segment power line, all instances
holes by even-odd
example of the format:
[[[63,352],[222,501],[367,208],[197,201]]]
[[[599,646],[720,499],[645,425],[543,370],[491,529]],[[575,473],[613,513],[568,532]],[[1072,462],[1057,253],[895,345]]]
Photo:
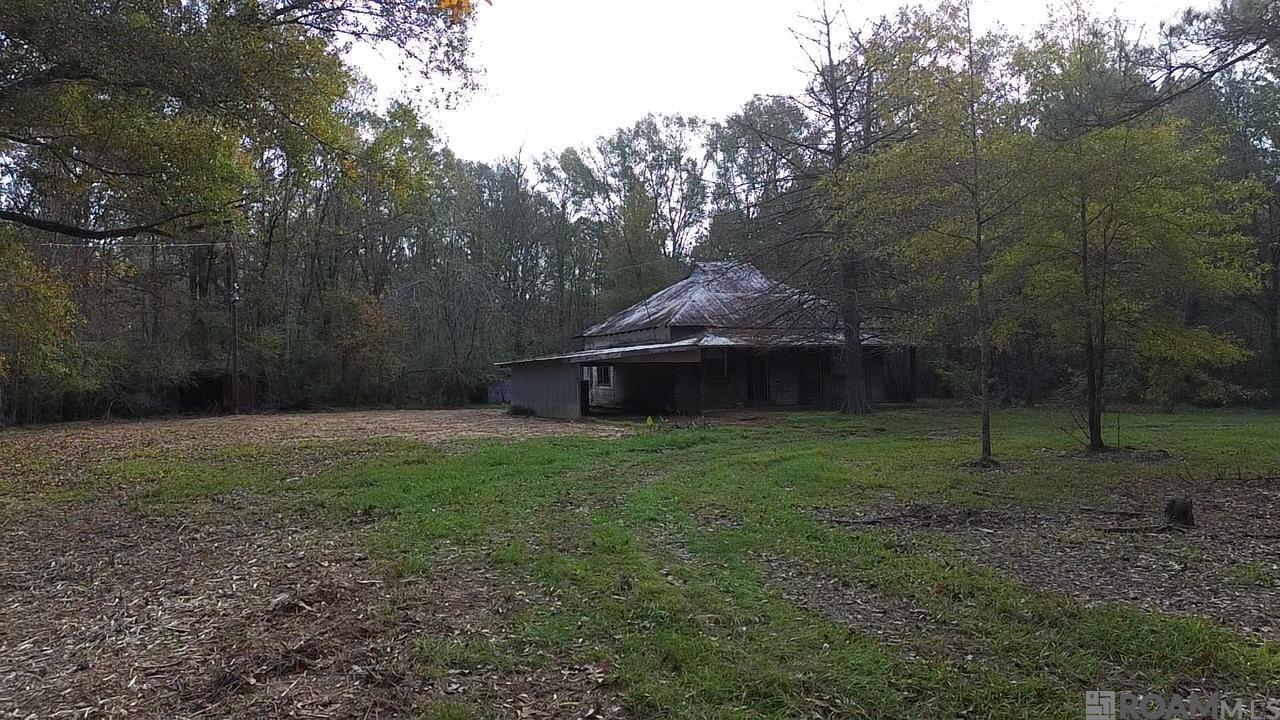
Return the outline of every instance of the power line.
[[[230,241],[212,241],[208,242],[178,243],[130,243],[97,245],[93,244],[77,243],[29,242],[23,244],[36,247],[48,247],[94,249],[96,250],[115,249],[148,248],[174,248],[209,247],[227,245]]]

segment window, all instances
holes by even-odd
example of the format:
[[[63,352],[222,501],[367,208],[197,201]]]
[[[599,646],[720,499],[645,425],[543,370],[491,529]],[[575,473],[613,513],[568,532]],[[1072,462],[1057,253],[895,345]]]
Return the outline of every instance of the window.
[[[595,380],[597,386],[607,388],[612,386],[612,370],[611,366],[595,366]]]

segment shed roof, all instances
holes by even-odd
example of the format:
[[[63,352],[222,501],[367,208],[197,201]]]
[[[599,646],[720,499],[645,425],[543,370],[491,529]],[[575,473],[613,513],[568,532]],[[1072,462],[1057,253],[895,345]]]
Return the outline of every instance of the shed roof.
[[[841,328],[833,303],[768,278],[752,265],[738,262],[703,262],[695,265],[688,277],[584,330],[579,337],[603,336],[661,327],[694,327],[732,329],[822,330],[838,332]]]

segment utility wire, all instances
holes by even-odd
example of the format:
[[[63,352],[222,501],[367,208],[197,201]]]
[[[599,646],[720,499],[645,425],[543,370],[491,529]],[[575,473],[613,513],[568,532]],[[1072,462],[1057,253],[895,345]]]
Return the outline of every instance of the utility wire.
[[[101,250],[110,249],[149,248],[176,248],[199,247],[209,247],[227,244],[231,241],[212,241],[210,242],[182,243],[135,243],[113,244],[61,243],[43,242],[29,242],[24,244],[28,246],[43,247],[76,248]]]

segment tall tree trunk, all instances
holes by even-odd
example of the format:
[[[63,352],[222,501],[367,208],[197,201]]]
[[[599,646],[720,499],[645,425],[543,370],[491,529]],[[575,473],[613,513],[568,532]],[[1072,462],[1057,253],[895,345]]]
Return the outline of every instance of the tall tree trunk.
[[[1265,323],[1267,328],[1268,342],[1271,358],[1278,377],[1280,377],[1280,241],[1276,241],[1270,249],[1269,258],[1269,271],[1264,281],[1265,306],[1266,314]]]
[[[871,412],[871,406],[862,354],[863,350],[860,340],[861,328],[861,319],[855,315],[851,317],[847,314],[844,320],[845,338],[843,357],[845,374],[844,393],[844,401],[841,411],[850,414],[865,414]]]
[[[979,264],[977,280],[977,294],[978,334],[980,354],[981,453],[979,462],[984,465],[994,464],[991,431],[991,350],[985,282],[985,264],[982,260],[981,230],[978,231]]]
[[[9,422],[16,425],[19,420],[21,393],[21,379],[24,369],[22,364],[23,354],[21,346],[14,349],[11,370],[11,379],[9,391],[9,401],[11,409],[8,414]],[[0,405],[0,419],[5,416],[5,409]]]
[[[917,399],[918,352],[917,346],[911,345],[908,349],[908,369],[907,400],[914,403]]]
[[[968,96],[967,100],[968,138],[972,176],[968,191],[972,214],[977,326],[980,355],[981,453],[979,461],[984,467],[994,465],[991,431],[991,356],[990,321],[992,316],[987,295],[986,281],[987,261],[987,238],[983,235],[987,218],[984,213],[981,189],[984,184],[981,141],[979,127],[977,65],[974,55],[974,42],[970,11],[966,6]]]
[[[238,286],[238,268],[235,254],[234,245],[228,245],[227,268],[230,334],[229,363],[231,397],[231,405],[230,409],[233,414],[238,414],[242,412],[241,399],[242,391],[240,373],[239,293]]]
[[[992,358],[990,334],[990,323],[991,315],[986,284],[987,250],[981,199],[974,191],[971,196],[973,216],[974,263],[975,267],[977,329],[980,355],[980,371],[981,453],[979,461],[984,466],[995,465],[992,447],[991,426],[991,392]],[[975,179],[981,177],[978,139],[976,133],[970,137]],[[974,104],[971,99],[971,117],[975,116]]]
[[[863,359],[863,349],[861,341],[863,320],[862,308],[858,294],[856,260],[845,259],[841,266],[841,311],[844,333],[844,345],[843,360],[845,373],[844,400],[841,411],[845,413],[862,414],[870,412],[871,408]]]
[[[1085,350],[1086,360],[1086,401],[1087,429],[1089,440],[1089,448],[1092,452],[1105,449],[1102,422],[1103,411],[1101,373],[1099,358],[1095,341],[1092,322],[1089,322],[1086,334]]]
[[[1086,369],[1086,430],[1088,437],[1088,446],[1091,451],[1100,451],[1105,448],[1102,425],[1102,413],[1101,360],[1098,333],[1098,322],[1095,318],[1095,288],[1096,280],[1093,276],[1091,261],[1091,239],[1089,229],[1087,196],[1082,194],[1078,200],[1080,244],[1079,254],[1083,295],[1086,306],[1086,315],[1084,325],[1084,349]]]

